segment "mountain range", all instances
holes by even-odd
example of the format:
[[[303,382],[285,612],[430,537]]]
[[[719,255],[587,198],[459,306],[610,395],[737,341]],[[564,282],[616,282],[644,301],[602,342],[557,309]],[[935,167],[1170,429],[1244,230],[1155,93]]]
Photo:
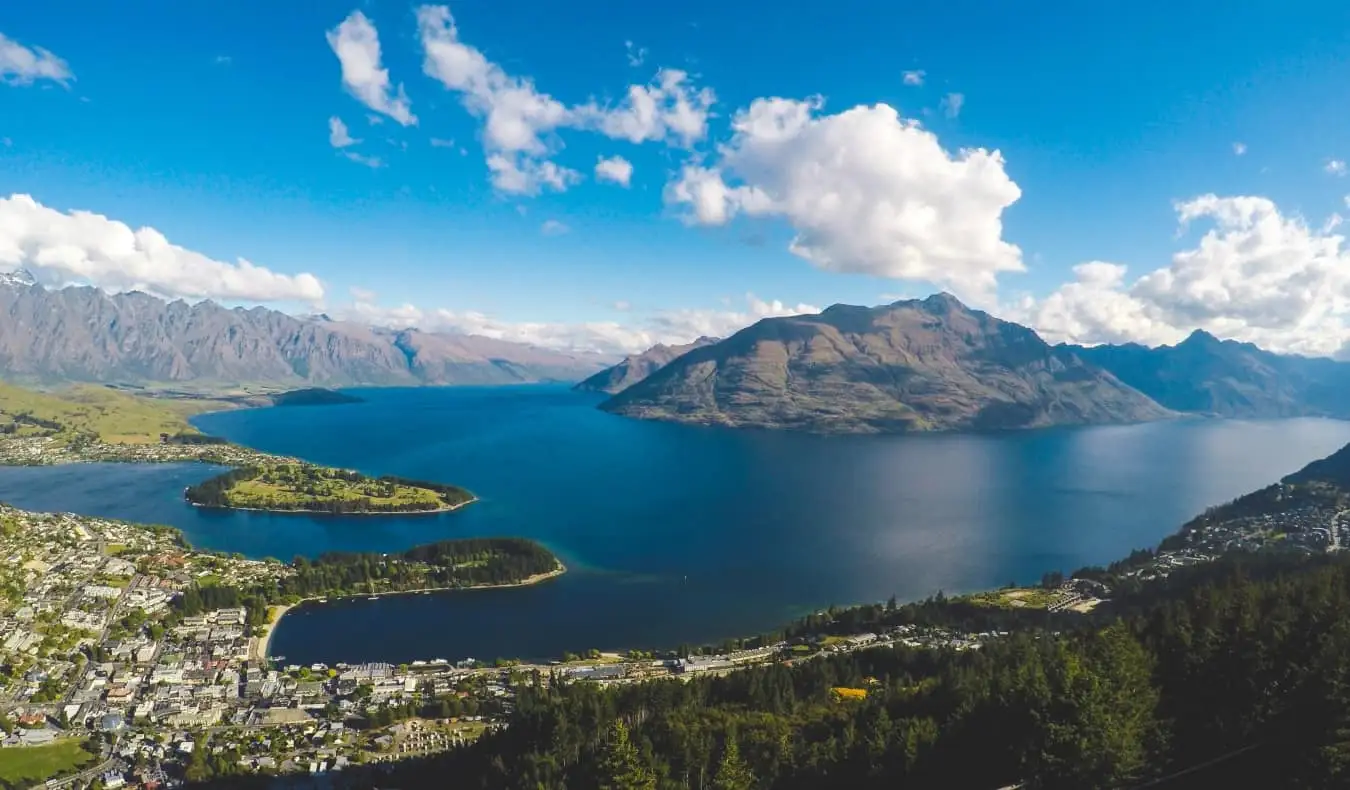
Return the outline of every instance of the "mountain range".
[[[630,355],[617,364],[598,373],[577,384],[575,390],[616,394],[645,379],[677,358],[693,350],[719,342],[718,338],[703,336],[689,344],[673,345],[657,344],[641,354]]]
[[[872,308],[836,305],[819,314],[765,319],[725,340],[684,349],[661,347],[656,355],[629,358],[651,363],[680,350],[681,354],[636,382],[633,376],[649,366],[631,364],[595,375],[590,381],[623,383],[600,408],[622,415],[693,423],[835,432],[862,432],[1029,427],[1057,424],[1129,422],[1182,414],[1246,418],[1313,416],[1350,418],[1350,365],[1329,359],[1275,354],[1248,343],[1222,341],[1201,330],[1174,346],[1147,347],[1135,344],[1093,346],[1047,345],[1031,330],[967,307],[948,294]]]
[[[1350,364],[1329,359],[1282,355],[1198,331],[1176,345],[1151,348],[1140,345],[1049,346],[1033,330],[969,308],[947,293],[875,307],[835,305],[818,314],[767,318],[724,339],[702,337],[687,345],[658,345],[606,367],[613,359],[593,354],[564,352],[479,336],[373,327],[320,315],[300,317],[264,308],[228,308],[212,302],[166,301],[141,292],[109,294],[92,287],[43,288],[24,272],[0,274],[0,377],[23,383],[91,382],[142,385],[307,387],[489,384],[580,380],[577,389],[610,394],[600,408],[627,416],[706,424],[834,432],[873,432],[1002,428],[1139,421],[1183,414],[1247,418],[1314,416],[1350,418]]]
[[[78,382],[220,385],[254,384],[289,386],[321,384],[327,386],[453,384],[498,384],[549,381],[574,381],[589,376],[613,360],[596,355],[566,353],[479,336],[378,328],[316,316],[298,317],[265,308],[227,308],[213,302],[166,301],[141,292],[109,294],[93,287],[44,288],[21,271],[0,277],[0,375],[12,380],[37,383]]]
[[[764,319],[722,341],[692,350],[603,403],[602,409],[628,416],[741,427],[784,428],[833,433],[1005,428],[1150,420],[1168,416],[1171,412],[1101,368],[1085,362],[1072,351],[1047,345],[1033,330],[968,308],[948,293],[906,301],[875,308],[835,305],[818,314]]]

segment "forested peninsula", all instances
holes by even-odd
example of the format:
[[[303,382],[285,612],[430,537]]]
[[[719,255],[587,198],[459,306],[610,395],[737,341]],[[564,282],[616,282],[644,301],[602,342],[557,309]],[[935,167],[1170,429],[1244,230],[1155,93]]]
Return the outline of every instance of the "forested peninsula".
[[[243,588],[229,585],[192,586],[173,604],[178,615],[189,616],[225,607],[247,607],[250,625],[264,625],[269,606],[290,605],[311,598],[368,595],[429,590],[482,588],[531,584],[561,575],[566,568],[547,548],[531,540],[519,538],[478,538],[446,540],[414,547],[398,554],[331,552],[312,559],[297,556],[288,564],[289,572],[272,583]]]
[[[391,476],[371,478],[354,471],[329,468],[301,462],[278,462],[256,464],[234,469],[185,489],[184,495],[188,502],[203,507],[274,511],[341,514],[418,513],[442,512],[456,509],[474,501],[474,496],[466,490],[455,486]]]

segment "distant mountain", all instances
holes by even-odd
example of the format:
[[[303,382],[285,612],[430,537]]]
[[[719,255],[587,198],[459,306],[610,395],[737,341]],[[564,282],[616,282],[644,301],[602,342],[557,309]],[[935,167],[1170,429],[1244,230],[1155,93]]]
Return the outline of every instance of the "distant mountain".
[[[617,364],[592,376],[576,385],[575,390],[616,394],[641,381],[679,357],[690,351],[718,342],[719,338],[711,338],[704,336],[688,344],[668,346],[663,344],[658,344],[640,354],[628,356]]]
[[[1228,417],[1270,418],[1312,415],[1350,417],[1350,365],[1328,359],[1275,354],[1248,343],[1222,341],[1199,329],[1178,345],[1149,348],[1137,344],[1063,347],[1105,370],[1168,408],[1179,411]]]
[[[1050,347],[1030,329],[966,307],[950,294],[939,294],[924,300],[904,301],[876,308],[836,305],[819,314],[764,319],[724,340],[687,353],[602,404],[603,409],[628,416],[727,426],[798,429],[821,432],[866,432],[1014,428],[1069,424],[1128,422],[1161,418],[1171,414],[1151,399],[1068,350]]]
[[[239,384],[354,386],[359,385],[480,384],[582,380],[611,361],[597,356],[564,353],[482,337],[373,328],[353,323],[336,322],[323,315],[301,318],[261,307],[228,309],[208,300],[195,304],[169,302],[138,292],[111,295],[89,286],[47,290],[20,272],[0,277],[0,377],[40,383],[61,382]]]

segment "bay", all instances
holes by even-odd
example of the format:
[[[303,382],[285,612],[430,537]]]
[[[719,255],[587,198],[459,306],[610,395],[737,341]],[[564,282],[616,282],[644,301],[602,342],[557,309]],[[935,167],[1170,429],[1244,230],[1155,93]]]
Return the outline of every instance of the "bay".
[[[974,435],[829,437],[698,428],[617,418],[594,409],[599,399],[556,386],[356,390],[364,403],[222,412],[196,418],[201,429],[258,449],[359,470],[455,483],[472,489],[482,500],[458,512],[441,515],[328,517],[303,514],[225,513],[191,508],[181,498],[182,487],[215,473],[206,465],[94,465],[0,470],[0,499],[29,509],[69,511],[174,525],[201,547],[285,559],[332,550],[389,551],[451,537],[510,535],[539,539],[569,564],[566,576],[534,587],[332,601],[293,609],[278,625],[271,651],[299,663],[514,657],[547,658],[568,650],[670,647],[756,633],[823,606],[964,591],[1037,580],[1044,571],[1112,561],[1136,547],[1151,546],[1206,507],[1262,486],[1350,442],[1350,423],[1312,419],[1269,421],[1178,420],[1148,424]]]

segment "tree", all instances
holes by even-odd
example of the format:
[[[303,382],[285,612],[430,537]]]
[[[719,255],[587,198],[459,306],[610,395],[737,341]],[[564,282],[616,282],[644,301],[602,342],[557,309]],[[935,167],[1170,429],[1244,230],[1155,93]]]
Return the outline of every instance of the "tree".
[[[631,743],[628,728],[619,720],[615,720],[611,726],[603,752],[599,769],[599,790],[655,790],[656,784],[654,773],[645,763],[635,746]]]
[[[728,735],[721,760],[713,781],[713,790],[752,790],[755,786],[755,777],[741,757],[737,743],[733,737]]]

